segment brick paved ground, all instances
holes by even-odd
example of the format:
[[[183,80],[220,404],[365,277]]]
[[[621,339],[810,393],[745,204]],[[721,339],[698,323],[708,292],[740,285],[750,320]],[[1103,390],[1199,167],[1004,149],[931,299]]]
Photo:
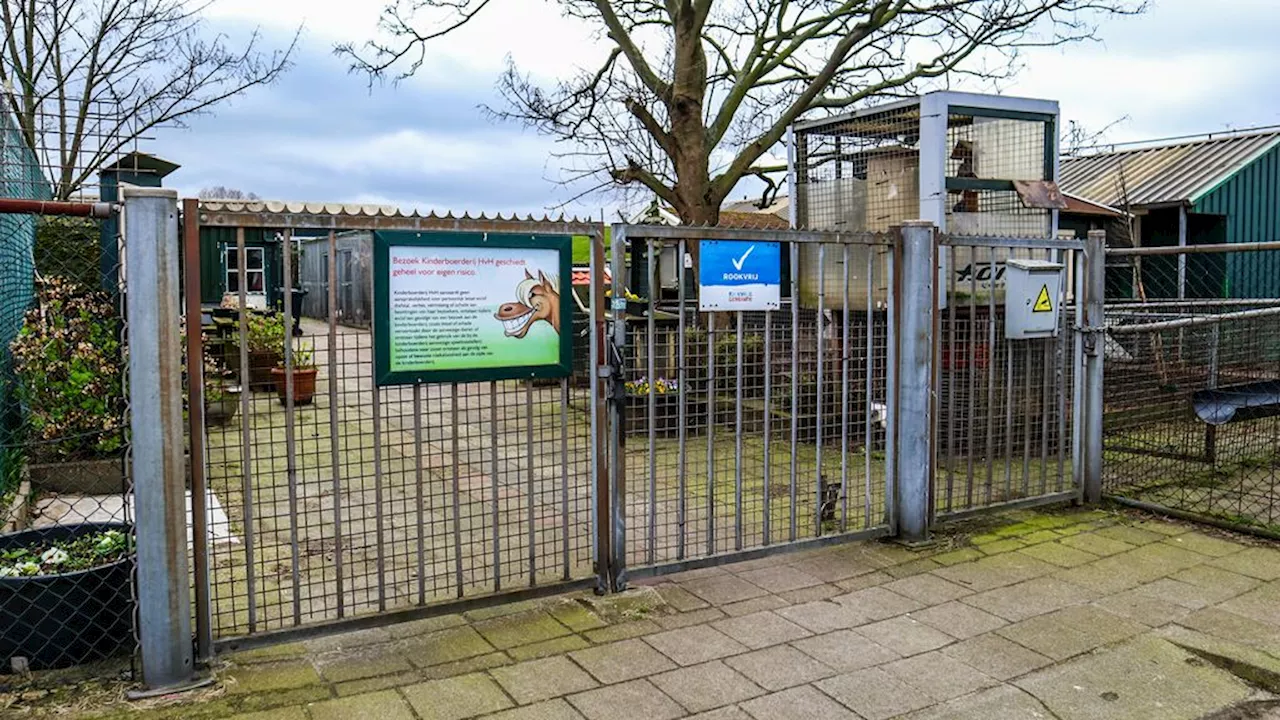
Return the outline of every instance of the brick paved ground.
[[[984,528],[954,528],[935,549],[916,552],[885,543],[861,543],[684,573],[647,582],[624,595],[601,599],[583,595],[448,616],[224,656],[217,687],[186,703],[100,709],[109,717],[235,718],[239,720],[454,720],[486,716],[506,720],[712,719],[745,720],[834,718],[865,719],[1140,718],[1145,720],[1202,718],[1234,704],[1273,701],[1280,686],[1280,549],[1180,524],[1098,511],[1016,512],[986,521]]]

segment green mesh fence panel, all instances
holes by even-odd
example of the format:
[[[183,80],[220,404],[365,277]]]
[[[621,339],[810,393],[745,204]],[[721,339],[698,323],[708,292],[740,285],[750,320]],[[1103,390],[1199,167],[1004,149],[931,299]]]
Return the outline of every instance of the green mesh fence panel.
[[[15,434],[21,423],[21,410],[14,395],[13,361],[9,347],[21,327],[24,315],[34,298],[34,263],[33,252],[36,224],[35,216],[27,214],[0,214],[0,499],[15,487],[22,460],[16,447]],[[51,190],[43,175],[36,155],[24,140],[14,117],[6,111],[0,113],[0,197],[8,199],[51,199]]]

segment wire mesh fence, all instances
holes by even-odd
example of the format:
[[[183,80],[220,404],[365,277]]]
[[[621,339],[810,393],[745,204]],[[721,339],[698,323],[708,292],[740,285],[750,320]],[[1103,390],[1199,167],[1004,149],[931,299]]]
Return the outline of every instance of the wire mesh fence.
[[[1280,524],[1280,478],[1277,473],[1280,427],[1280,293],[1274,288],[1277,251],[1238,246],[1226,251],[1222,248],[1111,250],[1108,255],[1105,355],[1105,491],[1110,494],[1242,526],[1275,530]]]
[[[121,310],[125,288],[119,282],[103,288],[99,274],[99,222],[77,219],[0,215],[0,244],[7,259],[0,261],[0,306],[7,318],[0,371],[0,406],[3,410],[0,453],[0,672],[67,666],[132,652],[134,646],[132,508],[128,479],[127,342]]]
[[[442,383],[379,387],[374,384],[375,327],[343,325],[338,236],[296,239],[287,231],[265,233],[261,250],[281,274],[258,282],[238,280],[254,272],[241,232],[203,237],[202,242],[223,242],[229,280],[222,304],[206,308],[204,335],[207,470],[212,634],[221,639],[585,578],[592,575],[590,399],[584,360],[571,379]],[[323,302],[282,303],[300,286],[296,259],[301,251],[313,255],[314,269],[327,272],[307,289],[328,295]],[[584,331],[580,308],[575,308],[575,328]],[[264,297],[279,282],[276,300]]]

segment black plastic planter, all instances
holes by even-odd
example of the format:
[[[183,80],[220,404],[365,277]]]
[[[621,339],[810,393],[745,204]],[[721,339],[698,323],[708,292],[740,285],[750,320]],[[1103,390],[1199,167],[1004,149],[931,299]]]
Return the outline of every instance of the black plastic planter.
[[[60,575],[0,579],[0,673],[10,672],[12,657],[25,657],[32,670],[65,667],[98,660],[132,650],[134,605],[131,588],[133,557],[127,557],[108,565]],[[52,541],[72,540],[85,535],[113,529],[128,532],[128,526],[117,523],[85,523],[28,530],[0,537],[0,550]]]

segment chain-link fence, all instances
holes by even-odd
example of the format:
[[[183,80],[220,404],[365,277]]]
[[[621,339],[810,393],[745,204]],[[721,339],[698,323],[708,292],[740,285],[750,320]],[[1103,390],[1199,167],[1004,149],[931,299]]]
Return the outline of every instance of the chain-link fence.
[[[1108,252],[1105,354],[1105,491],[1112,495],[1230,524],[1275,531],[1280,525],[1280,282],[1275,269],[1280,253],[1266,245],[1216,247],[1115,249]]]
[[[24,214],[0,214],[0,672],[66,666],[131,652],[135,646],[132,579],[134,569],[127,467],[126,341],[122,310],[124,290],[114,270],[105,283],[101,260],[101,222],[83,218]],[[3,134],[3,198],[47,201],[51,196],[44,173],[21,133],[6,125]]]

